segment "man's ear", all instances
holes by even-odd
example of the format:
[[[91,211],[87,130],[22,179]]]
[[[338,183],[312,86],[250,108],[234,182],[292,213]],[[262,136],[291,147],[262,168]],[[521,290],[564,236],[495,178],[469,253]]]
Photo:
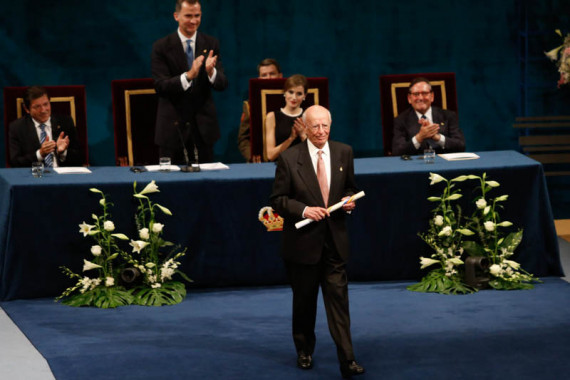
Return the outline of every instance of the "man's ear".
[[[28,108],[27,108],[25,104],[24,103],[23,107],[26,113],[29,114],[30,113]]]

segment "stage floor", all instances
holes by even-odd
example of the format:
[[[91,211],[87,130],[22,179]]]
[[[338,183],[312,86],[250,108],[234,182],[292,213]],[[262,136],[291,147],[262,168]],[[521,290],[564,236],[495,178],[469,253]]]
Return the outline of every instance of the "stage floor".
[[[551,368],[570,352],[562,353],[544,345],[557,344],[551,339],[568,341],[570,337],[570,286],[551,276],[531,291],[500,292],[486,291],[470,296],[446,296],[408,292],[404,282],[352,283],[350,289],[354,346],[357,358],[369,371],[361,379],[404,379],[427,378],[449,379],[504,378],[508,377],[554,379],[562,367],[555,367],[552,372],[539,372],[544,368]],[[181,368],[191,377],[204,375],[204,369],[211,369],[214,378],[234,378],[235,372],[227,367],[241,363],[240,355],[249,354],[264,370],[254,374],[243,368],[250,378],[284,379],[289,378],[325,379],[339,377],[333,344],[327,330],[323,307],[320,300],[317,327],[318,340],[313,371],[300,371],[294,365],[294,352],[289,332],[290,292],[287,287],[248,288],[205,290],[189,294],[187,300],[180,305],[162,308],[120,308],[119,317],[129,318],[139,326],[149,325],[149,338],[145,342],[145,351],[156,352],[154,343],[172,353],[180,351],[182,357],[198,358],[191,368]],[[5,313],[0,309],[0,379],[71,379],[79,373],[90,373],[90,378],[125,378],[121,370],[108,372],[107,364],[91,363],[91,369],[68,369],[75,361],[78,365],[92,356],[101,358],[100,346],[112,346],[114,338],[105,331],[111,324],[113,312],[90,309],[76,309],[56,304],[50,299],[9,301],[2,304],[22,328],[28,339]],[[482,366],[472,365],[475,359],[492,364],[480,352],[464,363],[471,372],[451,373],[457,367],[448,363],[453,357],[469,350],[469,342],[459,342],[459,337],[470,336],[478,352],[483,344],[495,349],[513,346],[500,354],[502,365]],[[158,342],[162,333],[171,327],[182,328],[188,344],[173,343],[168,339]],[[570,273],[570,243],[559,238],[561,258],[566,274]],[[539,345],[537,360],[522,360],[521,345]],[[253,338],[254,346],[248,354],[244,348],[250,335],[240,336],[243,331],[255,332],[264,338]],[[438,346],[450,345],[453,349],[422,352],[436,336]],[[162,370],[165,377],[178,379],[180,368],[171,373],[167,364]],[[133,349],[140,350],[133,332],[126,328],[124,340],[133,339]],[[530,341],[542,330],[549,339],[540,344]],[[101,334],[90,330],[90,321],[99,320],[92,329],[101,329]],[[125,366],[134,365],[132,359],[117,360]],[[155,378],[156,373],[147,377],[138,373],[136,379]],[[180,313],[184,321],[176,322],[174,313]],[[439,356],[446,352],[452,356],[446,359]],[[567,328],[561,335],[552,331]],[[470,313],[475,324],[469,327]],[[203,331],[204,326],[211,326],[212,331]],[[194,328],[203,332],[186,333]],[[486,331],[477,322],[484,324],[490,331]],[[532,323],[525,328],[526,318]],[[518,376],[523,371],[529,375]]]

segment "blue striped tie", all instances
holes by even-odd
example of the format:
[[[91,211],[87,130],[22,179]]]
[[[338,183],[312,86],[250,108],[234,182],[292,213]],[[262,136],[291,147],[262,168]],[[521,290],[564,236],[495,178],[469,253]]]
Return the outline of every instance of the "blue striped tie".
[[[40,139],[40,144],[42,144],[45,142],[47,135],[45,130],[46,126],[45,124],[41,124],[40,126],[41,130]],[[44,162],[46,167],[52,167],[53,165],[53,158],[51,153],[44,158]]]
[[[186,54],[189,67],[191,70],[194,59],[193,51],[191,45],[192,41],[193,40],[190,39],[186,40],[187,48]]]

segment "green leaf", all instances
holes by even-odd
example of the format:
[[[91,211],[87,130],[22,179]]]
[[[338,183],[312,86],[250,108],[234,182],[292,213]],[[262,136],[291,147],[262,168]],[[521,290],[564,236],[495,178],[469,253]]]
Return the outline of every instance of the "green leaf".
[[[100,286],[88,291],[84,293],[79,293],[68,297],[62,300],[62,303],[70,306],[79,307],[88,306],[102,308],[114,308],[119,306],[123,306],[131,304],[134,298],[128,291],[121,287],[106,287]]]
[[[462,248],[463,246],[465,252],[470,256],[488,256],[483,247],[479,244],[473,241],[463,241],[462,244]]]
[[[177,304],[183,301],[186,295],[186,290],[183,283],[172,281],[162,284],[161,288],[142,287],[142,286],[135,289],[134,294],[134,303],[143,306],[153,306],[172,305]]]

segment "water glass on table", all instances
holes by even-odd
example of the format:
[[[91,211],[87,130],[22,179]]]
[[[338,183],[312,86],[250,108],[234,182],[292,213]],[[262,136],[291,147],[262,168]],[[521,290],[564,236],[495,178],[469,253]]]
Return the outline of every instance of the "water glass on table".
[[[39,161],[37,162],[33,162],[32,165],[32,169],[31,167],[33,177],[37,178],[41,178],[43,176],[44,172],[44,166],[43,162]]]
[[[163,172],[168,172],[170,171],[171,161],[170,157],[160,157],[159,162],[159,170]]]
[[[424,156],[423,156],[425,163],[429,164],[433,164],[435,161],[435,151],[433,148],[429,147],[425,149],[424,150]]]

